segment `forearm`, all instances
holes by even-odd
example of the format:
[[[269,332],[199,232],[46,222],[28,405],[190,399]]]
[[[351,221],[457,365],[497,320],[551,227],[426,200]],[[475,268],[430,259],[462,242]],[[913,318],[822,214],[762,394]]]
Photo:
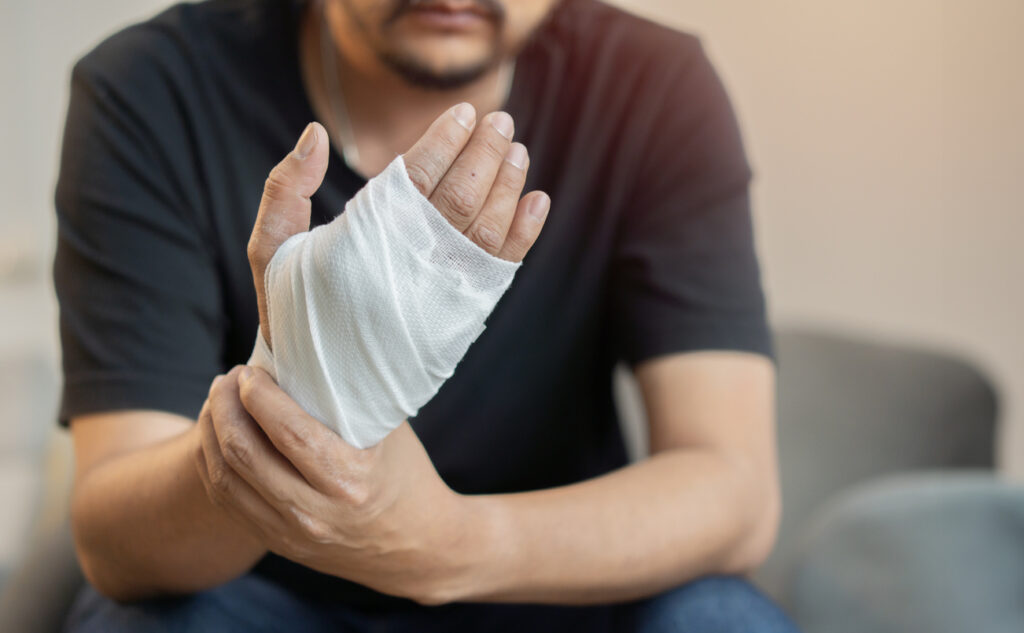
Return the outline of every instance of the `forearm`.
[[[77,551],[86,576],[102,593],[124,600],[166,593],[190,592],[212,587],[238,576],[253,565],[265,551],[239,524],[210,502],[194,466],[194,452],[198,443],[194,428],[168,440],[109,459],[95,466],[76,486],[72,503],[72,522]]]
[[[695,577],[712,573],[743,573],[759,565],[773,544],[779,509],[774,487],[757,483],[755,474],[714,452],[698,450],[670,450],[602,477],[569,486],[533,492],[466,498],[482,528],[469,551],[476,563],[471,564],[455,599],[576,604],[614,602],[649,596]]]

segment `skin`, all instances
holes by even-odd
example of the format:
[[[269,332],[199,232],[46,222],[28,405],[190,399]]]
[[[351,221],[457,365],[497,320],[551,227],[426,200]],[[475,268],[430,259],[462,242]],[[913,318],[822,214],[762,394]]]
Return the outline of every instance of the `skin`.
[[[491,18],[463,31],[453,33],[420,27],[408,12],[399,11],[409,0],[325,0],[323,14],[315,3],[305,15],[300,30],[300,55],[302,59],[304,84],[318,118],[334,135],[341,127],[328,103],[321,62],[320,20],[325,18],[339,54],[335,59],[346,107],[361,161],[352,168],[368,177],[380,172],[395,156],[413,145],[435,118],[460,100],[471,103],[480,114],[502,109],[510,61],[554,6],[553,0],[519,0],[500,3],[503,19]],[[395,71],[386,59],[394,57],[415,60],[420,67],[431,70],[440,82],[450,82],[474,68],[483,70],[474,79],[439,90],[417,86]],[[449,0],[456,6],[474,4],[468,0]],[[402,16],[386,25],[382,23],[398,11]]]
[[[262,371],[239,366],[214,380],[198,421],[155,411],[109,412],[73,418],[71,428],[77,458],[71,523],[83,571],[100,592],[119,600],[203,590],[239,576],[270,550],[316,569],[426,604],[479,600],[588,604],[644,597],[708,573],[745,573],[760,564],[774,543],[780,509],[774,434],[774,368],[768,360],[755,354],[708,351],[661,356],[635,366],[649,421],[652,457],[601,477],[564,487],[505,495],[459,495],[445,485],[407,422],[374,447],[358,451],[306,413]],[[452,107],[419,127],[418,138],[404,154],[411,178],[445,218],[488,252],[515,262],[523,258],[541,230],[550,201],[541,191],[520,196],[529,163],[525,148],[512,142],[506,115],[492,113],[461,124]],[[314,122],[268,178],[248,250],[265,333],[269,331],[261,282],[267,263],[284,239],[308,226],[310,197],[321,184],[329,155],[327,130]],[[474,61],[440,36],[421,32],[417,50],[440,71]],[[470,104],[499,99],[487,73],[460,89],[472,93]],[[361,147],[391,148],[407,131],[364,135]],[[424,111],[436,110],[436,89],[419,89]],[[382,63],[376,77],[382,86],[395,81],[395,72]],[[380,108],[385,120],[409,103]],[[546,3],[507,3],[509,17],[520,7]],[[414,129],[422,111],[404,125]],[[370,38],[364,56],[374,59]]]

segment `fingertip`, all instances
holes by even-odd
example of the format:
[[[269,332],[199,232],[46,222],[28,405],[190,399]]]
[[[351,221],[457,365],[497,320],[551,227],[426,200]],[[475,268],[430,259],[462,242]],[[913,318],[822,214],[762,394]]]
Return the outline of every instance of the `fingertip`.
[[[528,216],[537,223],[541,223],[545,220],[550,208],[551,200],[547,193],[543,191],[534,191],[529,194],[530,199],[527,203],[526,211]]]
[[[317,133],[319,139],[328,139],[329,135],[325,127],[318,121],[314,121],[310,122],[310,125],[313,126]]]
[[[525,145],[519,142],[512,142],[505,158],[511,164],[521,170],[525,171],[529,160],[528,150]]]
[[[256,380],[255,371],[252,367],[246,366],[240,371],[238,382],[239,386],[239,395],[244,404],[250,401],[250,396],[253,390],[254,384]]]
[[[278,166],[294,174],[298,188],[304,196],[309,196],[318,189],[324,176],[329,158],[329,135],[325,127],[317,121],[312,121],[307,124],[292,151]]]
[[[543,191],[536,190],[528,193],[520,199],[505,243],[497,257],[514,262],[521,262],[534,244],[540,233],[550,205],[550,197]]]
[[[304,129],[295,145],[293,149],[293,153],[297,158],[301,159],[305,158],[318,146],[319,136],[316,122],[310,122]]]
[[[240,399],[248,405],[253,402],[253,396],[264,388],[263,381],[268,379],[273,381],[269,374],[264,369],[257,367],[245,366],[241,369],[238,380]]]
[[[253,375],[253,371],[251,367],[247,366],[242,366],[239,371],[238,378],[239,376],[239,384],[243,386],[247,385],[252,379]]]
[[[514,136],[515,125],[511,115],[504,111],[496,111],[489,114],[485,117],[498,132],[508,140],[511,141]]]
[[[474,107],[468,102],[461,102],[450,109],[451,114],[460,125],[467,130],[472,130],[476,122],[476,112]]]

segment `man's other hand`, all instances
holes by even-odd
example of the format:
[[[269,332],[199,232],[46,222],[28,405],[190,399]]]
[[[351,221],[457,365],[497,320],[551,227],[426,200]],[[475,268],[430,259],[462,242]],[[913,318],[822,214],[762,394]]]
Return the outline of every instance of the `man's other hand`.
[[[199,418],[200,445],[194,452],[195,466],[211,500],[241,524],[270,551],[311,568],[367,585],[382,592],[431,604],[448,591],[447,586],[459,581],[467,562],[458,560],[459,544],[473,537],[468,505],[440,479],[425,450],[407,421],[371,449],[356,449],[304,411],[259,368],[237,367],[215,380]]]

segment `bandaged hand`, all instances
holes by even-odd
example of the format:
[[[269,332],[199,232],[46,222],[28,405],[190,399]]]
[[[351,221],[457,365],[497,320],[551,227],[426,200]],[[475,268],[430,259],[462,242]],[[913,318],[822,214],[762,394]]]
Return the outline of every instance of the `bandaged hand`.
[[[326,170],[329,145],[326,131],[316,122],[308,126],[295,148],[269,175],[248,250],[259,304],[260,330],[250,364],[265,369],[298,404],[358,449],[373,446],[431,399],[484,329],[484,321],[508,287],[522,259],[539,234],[551,200],[537,191],[520,198],[529,164],[525,146],[512,142],[513,122],[505,112],[491,113],[478,123],[471,105],[461,104],[443,113],[407,153],[398,157],[346,204],[345,211],[329,224],[309,231],[310,197],[319,187]]]

